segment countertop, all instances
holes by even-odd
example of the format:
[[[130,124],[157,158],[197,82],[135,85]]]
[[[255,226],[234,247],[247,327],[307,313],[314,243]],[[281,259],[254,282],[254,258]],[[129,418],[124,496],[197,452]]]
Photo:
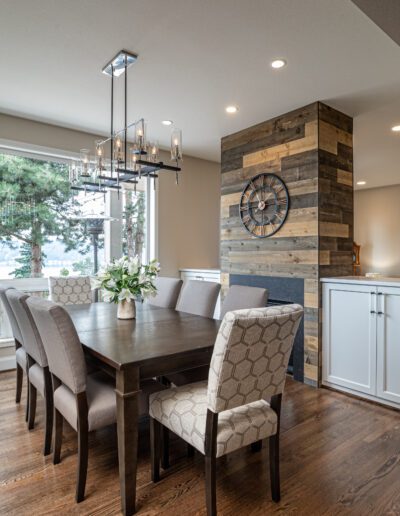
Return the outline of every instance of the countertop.
[[[400,277],[388,277],[370,278],[363,276],[346,276],[344,277],[331,277],[321,278],[320,281],[324,283],[330,283],[353,284],[379,285],[381,285],[400,287]]]

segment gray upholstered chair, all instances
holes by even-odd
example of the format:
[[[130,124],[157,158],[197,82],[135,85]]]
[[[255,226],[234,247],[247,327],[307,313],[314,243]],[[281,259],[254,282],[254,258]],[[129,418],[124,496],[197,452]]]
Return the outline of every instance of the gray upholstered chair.
[[[9,290],[13,290],[13,287],[0,287],[0,298],[3,304],[3,306],[10,322],[11,327],[15,343],[16,357],[16,403],[20,403],[23,381],[23,373],[27,373],[27,359],[26,352],[23,346],[23,338],[17,321],[12,310],[7,298],[6,293]],[[28,382],[27,383],[27,394],[26,419],[27,421],[28,419],[29,389]]]
[[[268,299],[268,290],[262,288],[237,285],[231,285],[227,293],[221,308],[220,319],[222,319],[228,311],[241,310],[239,309],[262,308],[266,306]]]
[[[182,280],[176,278],[162,277],[158,277],[155,281],[157,292],[156,296],[150,298],[148,302],[150,305],[167,308],[175,308],[177,303],[178,298],[181,290],[182,284]]]
[[[90,279],[90,276],[71,276],[67,277],[49,277],[49,285],[50,299],[54,302],[65,305],[74,304],[88,304],[93,302],[93,298]]]
[[[88,432],[116,423],[116,406],[115,381],[103,373],[99,372],[88,375],[82,346],[74,325],[69,315],[63,307],[50,301],[34,297],[30,297],[27,301],[27,305],[32,315],[40,334],[47,356],[52,379],[54,406],[54,437],[53,464],[59,464],[61,455],[62,431],[64,418],[78,434],[78,461],[76,495],[76,501],[80,503],[84,498],[87,472],[88,454]],[[142,390],[139,402],[139,410],[142,415],[148,410],[148,394],[165,388],[156,382],[148,381],[140,385]]]
[[[9,289],[6,293],[7,298],[19,326],[24,344],[27,357],[27,363],[29,394],[28,427],[30,430],[34,428],[36,410],[37,392],[39,392],[45,401],[45,428],[44,455],[48,455],[51,450],[51,441],[53,421],[53,396],[51,384],[51,379],[46,354],[38,330],[30,312],[26,304],[29,295],[14,289]]]
[[[214,313],[216,304],[221,286],[219,283],[205,281],[191,280],[186,280],[182,286],[176,306],[176,310],[206,317],[212,318]]]
[[[200,382],[181,387],[172,388],[150,396],[151,454],[152,480],[159,481],[160,449],[160,433],[163,426],[174,432],[206,457],[206,498],[208,515],[216,515],[216,458],[269,437],[271,487],[273,501],[280,501],[279,454],[279,437],[281,401],[289,358],[304,309],[299,304],[259,309],[241,310],[227,313],[222,322],[216,341],[212,357],[208,382]]]

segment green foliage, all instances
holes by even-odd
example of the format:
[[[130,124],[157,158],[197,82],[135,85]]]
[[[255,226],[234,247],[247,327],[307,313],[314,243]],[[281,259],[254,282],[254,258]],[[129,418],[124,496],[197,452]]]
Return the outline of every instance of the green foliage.
[[[123,215],[123,252],[130,257],[137,256],[142,257],[143,246],[145,234],[146,210],[146,197],[144,192],[138,192],[135,196],[131,191],[127,192],[126,191],[127,199]]]
[[[59,273],[61,275],[59,276],[65,277],[69,276],[69,270],[66,268],[62,268]]]
[[[15,261],[21,265],[8,275],[18,278],[26,278],[31,276],[31,267],[32,267],[31,263],[32,259],[31,246],[25,243],[20,247],[20,253],[19,257]],[[42,257],[43,259],[43,254]]]
[[[79,261],[72,264],[73,271],[78,273],[81,275],[85,276],[93,274],[94,262],[93,264],[92,258],[88,256],[83,259]]]
[[[29,248],[33,257],[30,276],[40,276],[43,265],[43,259],[42,246],[50,241],[50,237],[55,237],[64,244],[66,252],[76,248],[79,252],[86,253],[89,247],[89,240],[81,222],[68,218],[79,213],[79,205],[74,196],[69,184],[67,167],[62,164],[0,154],[0,206],[7,206],[7,201],[13,199],[17,201],[12,210],[12,216],[4,209],[0,211],[0,239],[10,247],[14,246],[11,239],[16,239],[24,244],[22,260],[22,267],[16,270],[16,274],[28,274]]]

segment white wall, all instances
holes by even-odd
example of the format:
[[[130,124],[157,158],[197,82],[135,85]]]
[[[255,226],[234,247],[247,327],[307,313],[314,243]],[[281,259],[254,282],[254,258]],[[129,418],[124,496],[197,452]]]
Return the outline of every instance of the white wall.
[[[371,272],[379,272],[385,275],[400,276],[400,185],[354,191],[354,214],[355,222],[354,231],[356,244],[361,245],[361,255],[362,273]]]

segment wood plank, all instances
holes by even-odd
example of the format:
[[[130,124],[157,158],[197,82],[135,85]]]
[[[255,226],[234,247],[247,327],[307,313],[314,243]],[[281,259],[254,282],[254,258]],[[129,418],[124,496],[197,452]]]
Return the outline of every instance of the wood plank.
[[[263,150],[248,154],[243,157],[243,166],[245,167],[275,160],[280,160],[285,157],[300,153],[309,151],[317,148],[318,144],[318,124],[317,120],[312,122],[308,122],[305,126],[305,137],[286,143],[270,147]]]
[[[320,222],[320,237],[329,237],[348,238],[350,233],[349,226],[348,224],[343,224],[327,222]]]

